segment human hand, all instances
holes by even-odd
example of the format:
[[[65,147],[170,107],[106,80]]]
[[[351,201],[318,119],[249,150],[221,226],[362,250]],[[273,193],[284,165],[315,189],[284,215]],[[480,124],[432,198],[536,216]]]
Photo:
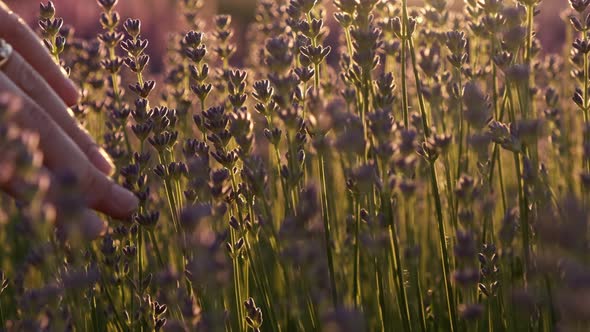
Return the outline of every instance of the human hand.
[[[8,93],[21,99],[21,109],[11,118],[19,127],[36,133],[39,137],[39,146],[44,156],[44,169],[50,177],[59,172],[67,171],[73,173],[78,181],[88,207],[119,219],[128,218],[137,207],[138,201],[134,194],[110,180],[108,176],[115,168],[106,153],[96,144],[92,138],[76,121],[67,105],[74,105],[79,97],[77,88],[67,77],[62,68],[55,63],[47,50],[31,29],[0,0],[0,43],[3,38],[9,45],[0,45],[0,93]],[[81,231],[87,238],[95,238],[105,231],[106,225],[93,211],[87,210],[82,221]],[[18,179],[11,178],[0,182],[0,188],[18,199]],[[1,55],[3,49],[7,51],[11,44],[13,49],[3,62]]]

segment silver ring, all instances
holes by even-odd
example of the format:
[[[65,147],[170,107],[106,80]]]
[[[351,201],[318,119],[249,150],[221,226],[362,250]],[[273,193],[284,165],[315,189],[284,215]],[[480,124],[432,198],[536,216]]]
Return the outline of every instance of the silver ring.
[[[9,59],[12,54],[13,50],[12,46],[4,40],[5,39],[0,38],[0,70],[7,63]]]

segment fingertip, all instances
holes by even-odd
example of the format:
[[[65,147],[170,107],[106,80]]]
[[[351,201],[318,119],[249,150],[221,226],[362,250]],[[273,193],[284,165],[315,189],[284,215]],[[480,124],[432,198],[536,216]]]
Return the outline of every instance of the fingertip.
[[[78,104],[81,96],[78,86],[74,82],[68,78],[66,73],[64,72],[62,67],[62,72],[64,76],[64,82],[62,90],[58,93],[66,105],[71,106]]]
[[[98,216],[94,211],[86,210],[84,214],[83,224],[81,231],[83,237],[87,240],[93,240],[98,238],[102,236],[106,233],[107,227],[107,223]]]
[[[137,209],[139,205],[139,200],[135,194],[121,186],[116,184],[114,184],[111,191],[111,201],[115,210],[117,211],[116,215],[119,219],[124,220],[130,217]]]

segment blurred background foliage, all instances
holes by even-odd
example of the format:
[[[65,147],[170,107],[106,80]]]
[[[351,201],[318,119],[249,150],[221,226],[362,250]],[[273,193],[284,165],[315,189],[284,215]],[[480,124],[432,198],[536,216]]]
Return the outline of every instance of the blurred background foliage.
[[[141,19],[143,24],[143,35],[151,42],[148,52],[152,57],[153,70],[157,72],[162,64],[163,55],[167,46],[167,39],[170,32],[184,29],[179,11],[181,0],[123,0],[119,2],[118,9],[123,18],[132,17]],[[235,32],[235,41],[238,46],[238,51],[248,50],[248,47],[242,47],[245,43],[248,25],[254,20],[257,0],[207,0],[203,9],[204,13],[199,17],[207,17],[212,20],[215,13],[232,15]],[[540,7],[541,12],[537,21],[539,38],[543,46],[543,51],[547,53],[555,53],[561,51],[565,35],[565,27],[563,19],[560,14],[568,5],[566,0],[543,0]],[[95,36],[100,29],[98,20],[99,14],[99,7],[94,0],[54,0],[55,5],[59,8],[59,16],[64,18],[66,24],[76,26],[76,35],[87,38]],[[35,27],[37,21],[39,0],[3,0]],[[449,0],[457,11],[463,9],[463,0]],[[328,25],[334,27],[333,16],[329,15]],[[205,30],[212,25],[212,22],[202,22]],[[423,2],[419,0],[409,1],[418,6]],[[324,4],[331,3],[331,0],[323,0]],[[239,62],[239,55],[233,58]]]

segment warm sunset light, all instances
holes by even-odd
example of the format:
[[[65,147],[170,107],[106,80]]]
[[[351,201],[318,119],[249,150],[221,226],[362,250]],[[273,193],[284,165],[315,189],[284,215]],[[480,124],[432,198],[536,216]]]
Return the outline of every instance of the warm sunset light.
[[[197,332],[378,332],[590,331],[590,0],[66,0],[44,1],[0,0],[0,331]]]

